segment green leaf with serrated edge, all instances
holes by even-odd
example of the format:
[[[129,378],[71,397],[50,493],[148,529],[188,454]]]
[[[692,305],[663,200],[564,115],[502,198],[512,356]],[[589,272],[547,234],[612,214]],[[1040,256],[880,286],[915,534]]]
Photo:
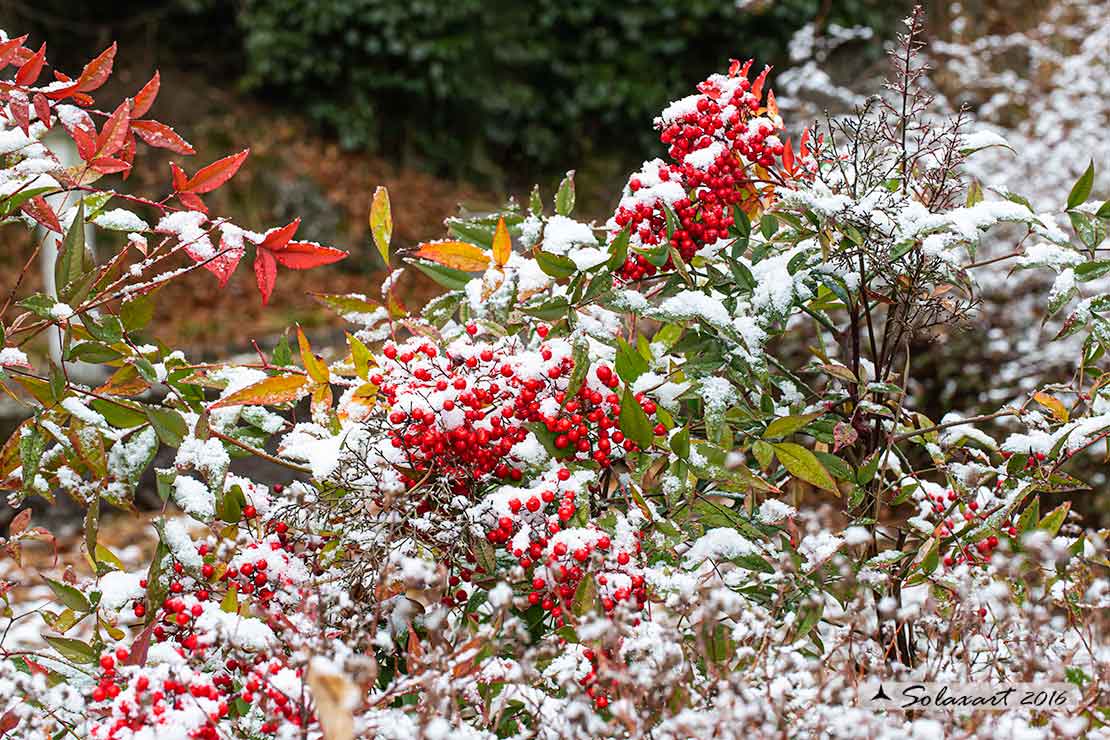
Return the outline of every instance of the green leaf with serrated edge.
[[[822,489],[835,493],[839,496],[839,491],[833,478],[812,452],[806,448],[794,443],[783,442],[772,445],[778,459],[790,474]]]

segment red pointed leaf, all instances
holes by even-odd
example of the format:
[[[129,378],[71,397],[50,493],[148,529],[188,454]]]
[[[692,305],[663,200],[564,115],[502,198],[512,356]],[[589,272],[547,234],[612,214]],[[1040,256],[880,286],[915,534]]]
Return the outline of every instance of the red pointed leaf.
[[[284,249],[273,253],[275,259],[284,266],[296,270],[305,270],[339,261],[347,257],[348,253],[338,249],[321,245],[311,242],[289,242]]]
[[[229,246],[225,241],[221,241],[220,254],[204,266],[217,277],[221,288],[224,288],[246,252],[242,246]]]
[[[132,134],[127,137],[127,143],[121,151],[119,158],[131,165],[133,165],[136,147],[135,136]],[[123,175],[124,180],[128,179],[133,170],[130,167]]]
[[[106,82],[111,73],[117,46],[114,41],[112,45],[85,66],[77,81],[77,90],[87,92],[97,89]]]
[[[195,153],[195,149],[169,126],[154,120],[137,120],[131,122],[132,128],[141,139],[148,145],[169,150],[184,155],[191,155]]]
[[[298,228],[300,223],[300,218],[296,218],[284,227],[273,228],[266,232],[262,241],[259,246],[264,249],[275,251],[284,249],[294,235]]]
[[[180,192],[177,195],[182,204],[191,210],[207,213],[208,209],[200,197],[188,192]]]
[[[95,154],[96,142],[94,135],[82,126],[75,126],[66,128],[77,147],[78,153],[83,161],[87,161],[93,158]]]
[[[254,264],[257,285],[262,297],[263,306],[267,304],[274,288],[277,273],[276,262],[272,253],[264,249],[257,249]]]
[[[171,168],[173,186],[175,191],[179,192],[183,190],[188,179],[186,174],[183,169],[173,162],[169,163]]]
[[[771,65],[766,65],[752,84],[750,92],[757,100],[762,98],[762,89],[767,77],[771,70]]]
[[[130,164],[123,160],[112,157],[99,157],[92,160],[89,165],[93,170],[101,174],[111,174],[125,171],[130,168]]]
[[[46,43],[44,42],[37,52],[32,55],[19,69],[15,77],[15,81],[17,85],[26,86],[34,83],[38,78],[45,62]]]
[[[2,69],[12,62],[18,49],[22,47],[23,42],[27,39],[27,34],[16,38],[14,38],[0,44],[0,69]]]
[[[49,100],[41,93],[36,93],[32,99],[33,106],[36,113],[36,117],[45,125],[49,127],[51,120],[51,112]]]
[[[135,118],[140,118],[148,112],[157,96],[160,88],[160,73],[156,70],[152,78],[139,92],[135,97],[133,102],[132,115]]]
[[[79,95],[83,97],[88,97],[76,92],[76,83],[64,87],[55,89],[54,89],[44,93],[45,97],[51,100],[61,100],[71,96],[71,95],[75,97]]]
[[[221,159],[203,168],[194,175],[182,189],[192,193],[202,194],[214,190],[231,178],[238,170],[249,154],[249,148],[238,153]]]
[[[13,118],[19,127],[23,130],[24,134],[29,134],[30,118],[30,108],[26,98],[21,94],[13,94],[9,107]]]
[[[23,204],[21,210],[41,225],[60,234],[64,233],[58,218],[51,207],[42,196],[36,196]]]
[[[787,138],[784,145],[782,158],[784,167],[789,174],[793,174],[794,170],[794,154],[790,138]]]
[[[125,143],[130,124],[130,101],[124,100],[116,109],[105,123],[97,140],[97,156],[102,157],[108,157],[114,155]]]

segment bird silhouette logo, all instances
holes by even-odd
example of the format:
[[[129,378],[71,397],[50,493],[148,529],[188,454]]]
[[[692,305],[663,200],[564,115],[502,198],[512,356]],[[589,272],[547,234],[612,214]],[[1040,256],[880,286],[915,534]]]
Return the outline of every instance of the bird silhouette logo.
[[[890,698],[885,692],[882,684],[880,684],[878,691],[875,695],[871,697],[872,702],[873,701],[881,699],[889,702]]]

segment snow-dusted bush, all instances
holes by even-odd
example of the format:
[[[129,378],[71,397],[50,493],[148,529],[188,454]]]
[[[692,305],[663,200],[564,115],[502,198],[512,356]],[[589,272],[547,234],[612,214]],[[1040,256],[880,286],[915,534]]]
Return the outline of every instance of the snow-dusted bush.
[[[1004,141],[931,116],[919,88],[916,17],[897,51],[888,95],[791,143],[763,71],[735,62],[665,109],[655,122],[666,151],[631,176],[612,217],[603,226],[574,221],[574,176],[563,181],[550,212],[537,191],[525,209],[447,222],[450,236],[402,256],[445,289],[417,313],[407,310],[388,279],[377,295],[319,295],[355,327],[343,352],[325,360],[298,328],[299,357],[286,345],[250,364],[192,364],[180,352],[132,341],[151,316],[144,297],[159,284],[204,265],[226,281],[248,248],[265,298],[279,265],[301,269],[342,256],[326,247],[291,241],[296,224],[255,234],[205,214],[197,196],[228,179],[243,157],[224,159],[191,177],[174,167],[172,202],[96,191],[88,171],[125,170],[149,100],[125,101],[97,132],[87,111],[104,58],[79,78],[35,87],[41,56],[10,41],[0,56],[21,66],[5,86],[4,209],[9,218],[27,217],[61,234],[59,296],[22,299],[27,312],[5,323],[4,371],[35,410],[0,454],[0,472],[15,501],[64,492],[88,508],[85,543],[92,574],[48,581],[57,599],[40,646],[3,646],[1,727],[29,737],[51,732],[91,738],[611,737],[932,737],[945,730],[1032,738],[1103,732],[1107,675],[1105,537],[1070,520],[1068,503],[1041,511],[1042,494],[1084,490],[1071,465],[1110,439],[1110,395],[1102,368],[1109,297],[1082,288],[1110,268],[1098,255],[1110,210],[1090,202],[1093,167],[1056,203],[1032,205],[1018,196],[989,200],[965,178],[965,157]],[[1066,311],[1065,332],[1084,338],[1073,382],[1040,388],[992,413],[928,419],[914,395],[914,339],[975,316],[979,238],[1000,223],[1022,231],[1010,258],[1029,268],[1069,269],[1075,281],[1045,297],[1045,315]],[[1026,710],[917,717],[862,708],[854,687],[873,678],[959,682],[1071,681],[1085,699],[1062,713]],[[97,542],[102,506],[129,507],[139,476],[162,445],[177,450],[173,467],[158,470],[157,552],[139,571]],[[62,332],[68,359],[105,363],[115,372],[100,388],[81,387],[60,368],[35,367],[20,348],[41,331]],[[129,231],[129,247],[99,268],[82,257],[83,222]],[[57,123],[71,132],[88,166],[61,172],[35,138]],[[245,453],[290,471],[288,484],[266,486],[229,472],[232,458]],[[369,210],[374,241],[388,261],[392,226],[387,192],[379,189]],[[7,547],[46,535],[20,515]],[[155,218],[148,223],[105,208],[113,197]],[[781,349],[785,333],[807,337],[805,356]],[[61,214],[35,198],[63,192],[72,200]],[[992,424],[1004,418],[1021,428],[1004,436]],[[176,147],[184,140],[146,122]]]

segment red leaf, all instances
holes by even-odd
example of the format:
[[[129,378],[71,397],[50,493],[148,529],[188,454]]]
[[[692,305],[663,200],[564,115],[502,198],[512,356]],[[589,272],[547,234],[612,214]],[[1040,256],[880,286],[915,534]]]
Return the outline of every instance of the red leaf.
[[[41,93],[37,93],[33,96],[32,101],[37,118],[45,125],[49,127],[51,120],[51,113],[50,104],[47,98]]]
[[[292,238],[299,226],[300,218],[296,218],[284,227],[274,228],[267,231],[259,247],[267,250],[276,251],[284,249]]]
[[[2,69],[11,63],[18,49],[21,48],[23,43],[28,38],[27,34],[0,44],[0,69]]]
[[[258,249],[255,256],[254,267],[257,285],[262,297],[263,306],[267,304],[274,288],[276,281],[276,262],[272,253],[264,249]]]
[[[285,249],[273,253],[274,258],[282,265],[291,269],[303,270],[333,263],[348,257],[348,253],[338,249],[321,245],[311,242],[289,242]]]
[[[120,159],[131,165],[133,165],[136,147],[135,135],[128,135],[126,144],[120,153]],[[123,175],[124,180],[128,179],[133,170],[129,168]]]
[[[125,171],[129,169],[131,165],[126,161],[112,157],[98,157],[89,162],[90,168],[101,174],[111,174]]]
[[[208,209],[200,197],[188,192],[180,192],[177,195],[182,204],[191,210],[207,213]]]
[[[229,246],[225,241],[221,241],[219,256],[206,263],[204,267],[217,276],[220,288],[224,288],[246,252],[242,246]]]
[[[176,163],[172,162],[170,163],[173,185],[176,193],[183,190],[188,179],[186,174],[183,169],[179,167]]]
[[[771,70],[771,66],[767,64],[752,84],[750,91],[753,96],[758,100],[762,98],[762,89],[767,77]]]
[[[79,155],[83,161],[88,161],[94,157],[96,145],[96,141],[93,134],[82,126],[74,126],[72,127],[67,127],[67,131],[74,140],[78,150]]]
[[[23,130],[24,134],[29,134],[30,118],[30,108],[26,98],[21,94],[13,94],[9,106],[12,116],[19,127]]]
[[[76,101],[79,95],[84,98],[88,97],[76,92],[76,84],[74,83],[65,87],[56,89],[43,93],[49,100],[60,100],[74,95]]]
[[[195,153],[195,149],[169,126],[154,120],[131,121],[131,126],[141,139],[148,145],[169,150],[184,155],[190,155]]]
[[[140,118],[146,114],[149,110],[157,96],[160,88],[160,73],[156,70],[150,81],[143,87],[135,97],[133,102],[132,115],[135,118]]]
[[[125,144],[130,122],[130,100],[124,100],[116,109],[105,123],[97,140],[97,157],[107,157],[113,155]]]
[[[790,138],[787,138],[784,145],[782,158],[784,167],[789,174],[793,174],[794,170],[794,154]]]
[[[20,68],[17,72],[15,79],[16,84],[22,86],[29,85],[35,82],[38,78],[45,62],[46,43],[44,42],[36,53],[31,56]]]
[[[114,41],[111,46],[85,66],[77,81],[77,89],[82,92],[87,92],[97,89],[106,82],[111,73],[117,46]]]
[[[64,233],[58,218],[51,207],[42,196],[36,196],[23,204],[21,210],[41,225],[60,234]]]
[[[199,194],[210,192],[226,182],[236,173],[249,154],[249,148],[238,153],[221,159],[203,168],[192,177],[181,190]]]

